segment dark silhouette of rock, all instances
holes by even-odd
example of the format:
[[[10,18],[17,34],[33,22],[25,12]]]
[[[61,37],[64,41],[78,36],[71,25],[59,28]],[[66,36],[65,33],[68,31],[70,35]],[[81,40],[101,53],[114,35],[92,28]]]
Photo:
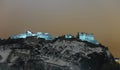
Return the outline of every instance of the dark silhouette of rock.
[[[60,36],[62,37],[55,38],[54,40],[47,40],[39,38],[33,37],[28,37],[24,39],[10,39],[10,38],[3,41],[0,41],[0,70],[106,70],[120,70],[119,64],[116,63],[113,56],[112,55],[109,51],[108,48],[100,44],[97,45],[86,41],[82,41],[75,37],[66,39],[64,36]],[[113,66],[115,67],[112,67]]]

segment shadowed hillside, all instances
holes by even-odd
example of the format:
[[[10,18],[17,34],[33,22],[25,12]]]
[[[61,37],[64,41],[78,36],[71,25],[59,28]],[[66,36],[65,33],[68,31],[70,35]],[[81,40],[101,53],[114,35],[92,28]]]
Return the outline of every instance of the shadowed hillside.
[[[35,36],[30,37],[17,39],[11,39],[11,38],[4,40],[3,38],[0,42],[0,70],[120,70],[119,64],[116,63],[113,56],[112,55],[109,51],[108,48],[100,44],[94,44],[87,41],[83,41],[75,37],[67,38],[64,36],[60,36],[52,40],[46,40],[42,38],[38,38]]]

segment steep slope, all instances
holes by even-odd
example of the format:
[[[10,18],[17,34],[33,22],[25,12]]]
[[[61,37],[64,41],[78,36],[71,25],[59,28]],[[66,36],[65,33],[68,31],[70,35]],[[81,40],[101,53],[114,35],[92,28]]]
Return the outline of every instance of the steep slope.
[[[73,37],[74,38],[66,38],[63,36],[56,38],[53,40],[47,40],[39,38],[33,37],[28,37],[24,39],[10,39],[10,38],[6,40],[2,40],[0,43],[0,70],[100,70],[104,64],[108,63],[111,64],[115,63],[113,56],[111,54],[106,47],[105,47],[100,44],[96,45],[86,41],[82,41],[78,39]]]

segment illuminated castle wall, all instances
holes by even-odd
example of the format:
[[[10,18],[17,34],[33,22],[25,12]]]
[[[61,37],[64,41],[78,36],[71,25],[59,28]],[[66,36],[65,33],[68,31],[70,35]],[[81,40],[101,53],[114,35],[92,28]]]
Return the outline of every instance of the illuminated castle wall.
[[[19,34],[9,37],[12,39],[26,38],[28,37],[35,36],[38,38],[42,38],[46,40],[52,40],[56,38],[52,36],[48,33],[44,33],[44,35],[42,32],[38,32],[35,34],[29,31],[26,32],[21,34]],[[99,44],[97,40],[95,38],[94,40],[94,35],[92,34],[88,34],[84,32],[80,33],[79,34],[79,38],[80,40],[89,42],[95,44]],[[64,36],[66,37],[64,38],[68,39],[73,38],[73,36],[69,34],[68,34]]]

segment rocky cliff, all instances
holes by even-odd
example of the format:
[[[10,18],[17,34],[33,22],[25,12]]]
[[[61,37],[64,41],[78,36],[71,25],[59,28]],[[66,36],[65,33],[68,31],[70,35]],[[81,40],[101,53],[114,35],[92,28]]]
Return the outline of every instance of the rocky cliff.
[[[33,37],[29,37],[22,39],[10,39],[12,38],[6,39],[1,39],[0,42],[0,70],[102,70],[106,63],[107,64],[111,64],[111,65],[115,63],[114,57],[112,55],[109,51],[108,48],[103,46],[104,45],[99,44],[95,44],[85,41],[83,41],[77,38],[71,37],[73,38],[65,38],[65,36],[61,36],[59,37],[58,37],[53,40],[47,40],[40,38]]]

